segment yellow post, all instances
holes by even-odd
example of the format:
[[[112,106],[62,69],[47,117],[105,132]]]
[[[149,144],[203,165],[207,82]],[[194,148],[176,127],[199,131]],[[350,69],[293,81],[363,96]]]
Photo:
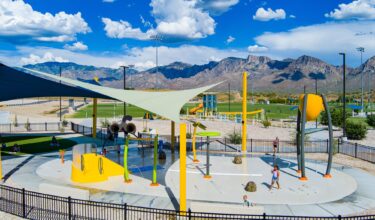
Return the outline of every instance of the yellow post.
[[[247,132],[247,123],[246,125],[247,119],[247,72],[243,72],[243,91],[242,110],[242,152],[246,152],[247,148],[246,144]]]
[[[186,212],[187,208],[186,210],[186,124],[182,123],[181,125],[180,123],[180,211],[182,212]]]
[[[199,160],[197,160],[196,155],[196,136],[197,126],[194,126],[192,141],[193,155],[193,162],[195,163],[199,163]]]
[[[175,122],[173,121],[171,121],[171,152],[174,153],[175,147]]]
[[[92,118],[93,116],[93,122],[92,137],[95,138],[96,138],[97,121],[97,98],[94,98],[93,101],[93,113]]]

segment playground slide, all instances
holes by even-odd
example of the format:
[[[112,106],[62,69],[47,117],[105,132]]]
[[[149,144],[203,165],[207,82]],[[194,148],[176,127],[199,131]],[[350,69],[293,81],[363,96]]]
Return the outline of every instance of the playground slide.
[[[194,114],[199,110],[203,108],[203,103],[200,103],[197,107],[193,108],[190,110],[189,111],[190,114]]]
[[[123,167],[112,161],[100,155],[92,153],[82,155],[83,160],[82,165],[82,169],[72,164],[72,168],[71,179],[73,182],[86,183],[90,183],[104,181],[108,179],[111,176],[123,175],[124,171]]]

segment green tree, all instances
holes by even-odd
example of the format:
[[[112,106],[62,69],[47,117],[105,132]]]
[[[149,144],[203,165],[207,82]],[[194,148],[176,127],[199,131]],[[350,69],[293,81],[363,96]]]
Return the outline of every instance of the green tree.
[[[343,115],[342,108],[330,108],[331,118],[333,126],[342,127],[343,123],[343,118],[342,120]],[[325,111],[324,110],[321,114],[321,123],[324,125],[328,125],[328,120],[327,115]],[[347,110],[345,120],[346,120],[352,115]]]
[[[375,127],[375,115],[368,115],[367,117],[367,121],[368,125],[373,126],[371,127]]]

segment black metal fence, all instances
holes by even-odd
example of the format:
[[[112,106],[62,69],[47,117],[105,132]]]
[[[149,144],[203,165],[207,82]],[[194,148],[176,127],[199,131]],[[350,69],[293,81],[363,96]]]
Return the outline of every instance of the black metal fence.
[[[46,122],[44,123],[16,123],[0,124],[0,133],[10,133],[29,132],[52,131],[60,131],[61,129],[69,126],[68,124],[64,124],[60,122]]]
[[[317,220],[330,220],[334,219],[351,220],[366,220],[375,219],[375,215],[357,216],[344,217],[340,216],[334,217],[318,217],[296,216],[287,216],[265,215],[267,214],[259,215],[227,214],[213,213],[192,212],[190,209],[186,212],[182,212],[174,210],[159,209],[133,206],[125,204],[108,203],[84,200],[74,199],[70,197],[62,197],[34,192],[23,189],[14,188],[0,184],[0,211],[8,213],[25,218],[38,220],[51,219],[61,219],[78,220],[82,219],[134,220],[170,220],[181,219],[188,220],[192,219],[196,220],[215,219],[249,219],[278,220],[308,220],[312,219]]]
[[[345,142],[338,142],[338,152],[343,154],[357,158],[370,162],[375,163],[375,147],[371,147],[355,143],[348,142],[344,141]]]

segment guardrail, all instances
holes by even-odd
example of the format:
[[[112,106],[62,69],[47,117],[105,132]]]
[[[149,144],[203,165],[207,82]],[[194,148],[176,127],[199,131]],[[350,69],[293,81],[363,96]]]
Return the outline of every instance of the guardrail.
[[[331,220],[335,219],[342,220],[366,220],[375,219],[375,215],[354,216],[346,217],[341,216],[327,217],[297,216],[286,216],[268,215],[265,213],[261,215],[227,214],[195,212],[189,209],[187,212],[172,210],[161,209],[141,207],[122,204],[99,202],[86,200],[74,199],[70,197],[63,197],[45,194],[7,186],[0,184],[0,211],[12,214],[23,218],[39,220],[52,219],[65,219],[74,220],[87,219],[134,220],[145,220],[156,219],[160,220],[181,219],[185,220],[198,219],[222,219],[226,220],[237,219],[250,219],[277,220],[281,219],[286,220]]]

